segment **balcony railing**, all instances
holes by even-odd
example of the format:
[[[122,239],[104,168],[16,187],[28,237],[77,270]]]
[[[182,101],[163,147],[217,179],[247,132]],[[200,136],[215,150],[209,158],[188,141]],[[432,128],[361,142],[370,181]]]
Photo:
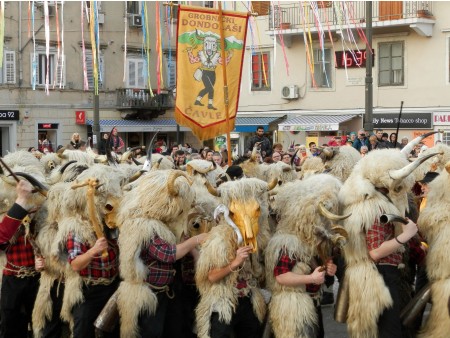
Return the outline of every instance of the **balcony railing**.
[[[166,110],[174,107],[174,101],[172,92],[167,90],[163,91],[158,95],[154,90],[154,95],[155,96],[151,97],[150,90],[146,89],[120,88],[122,89],[117,89],[117,103],[118,109],[127,110],[133,109],[140,110]]]
[[[396,20],[419,18],[433,18],[432,9],[432,1],[372,1],[372,20],[374,24],[379,21]],[[269,20],[269,30],[280,29],[303,29],[304,25],[308,27],[316,27],[317,21],[314,12],[309,3],[301,8],[302,3],[289,3],[289,4],[278,6],[270,7]],[[337,2],[326,1],[317,3],[320,7],[315,11],[325,30],[327,25],[333,26],[338,25],[343,25],[343,17],[346,17],[346,22],[352,24],[365,22],[366,1]],[[343,8],[344,4],[347,8]]]

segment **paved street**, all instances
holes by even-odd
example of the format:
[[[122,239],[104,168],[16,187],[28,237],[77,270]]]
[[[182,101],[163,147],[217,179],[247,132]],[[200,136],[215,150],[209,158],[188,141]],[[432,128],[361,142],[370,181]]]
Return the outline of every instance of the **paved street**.
[[[325,337],[330,338],[347,338],[348,336],[346,328],[346,324],[341,324],[336,322],[333,317],[334,309],[334,304],[332,305],[328,305],[322,306],[323,320],[324,321]]]

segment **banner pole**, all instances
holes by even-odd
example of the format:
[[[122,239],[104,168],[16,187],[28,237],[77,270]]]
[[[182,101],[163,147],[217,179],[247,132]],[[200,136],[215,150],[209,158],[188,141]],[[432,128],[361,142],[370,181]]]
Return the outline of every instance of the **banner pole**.
[[[224,93],[225,113],[226,117],[227,133],[226,132],[227,138],[227,142],[228,166],[231,166],[231,159],[232,155],[230,134],[229,119],[229,103],[228,92],[227,75],[226,66],[227,66],[225,50],[225,40],[223,26],[223,16],[221,2],[218,3],[219,26],[220,34],[221,54],[222,62]]]

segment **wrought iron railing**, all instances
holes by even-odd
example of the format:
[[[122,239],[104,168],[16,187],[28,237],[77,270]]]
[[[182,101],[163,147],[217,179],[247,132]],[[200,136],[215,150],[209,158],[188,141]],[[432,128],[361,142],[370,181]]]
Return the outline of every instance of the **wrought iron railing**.
[[[150,94],[150,90],[146,89],[121,88],[117,90],[117,105],[119,109],[122,108],[148,109],[161,110],[169,109],[174,107],[174,101],[172,92],[167,90],[161,91],[158,95],[154,90],[154,94],[153,98]]]
[[[325,1],[321,2],[315,2],[319,7],[315,9],[311,8],[310,2],[291,3],[279,6],[270,7],[269,18],[269,30],[278,29],[286,29],[295,28],[302,29],[304,25],[309,27],[314,26],[319,22],[323,25],[331,25],[329,26],[342,25],[346,22],[350,24],[364,22],[368,2],[364,1],[350,1],[342,2]],[[429,18],[433,18],[432,9],[432,1],[372,1],[372,20],[374,23],[380,21],[395,20],[424,17]]]

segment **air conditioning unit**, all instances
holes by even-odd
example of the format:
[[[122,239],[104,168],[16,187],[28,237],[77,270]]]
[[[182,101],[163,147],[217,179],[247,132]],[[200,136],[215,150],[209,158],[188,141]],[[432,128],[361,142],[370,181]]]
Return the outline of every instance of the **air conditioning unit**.
[[[132,14],[129,19],[129,23],[130,27],[142,27],[142,19],[140,15]]]
[[[299,89],[297,85],[289,85],[283,87],[281,92],[282,98],[287,99],[298,99],[299,97]]]
[[[103,13],[99,13],[98,16],[98,23],[100,24],[104,24],[105,20],[105,14]]]

